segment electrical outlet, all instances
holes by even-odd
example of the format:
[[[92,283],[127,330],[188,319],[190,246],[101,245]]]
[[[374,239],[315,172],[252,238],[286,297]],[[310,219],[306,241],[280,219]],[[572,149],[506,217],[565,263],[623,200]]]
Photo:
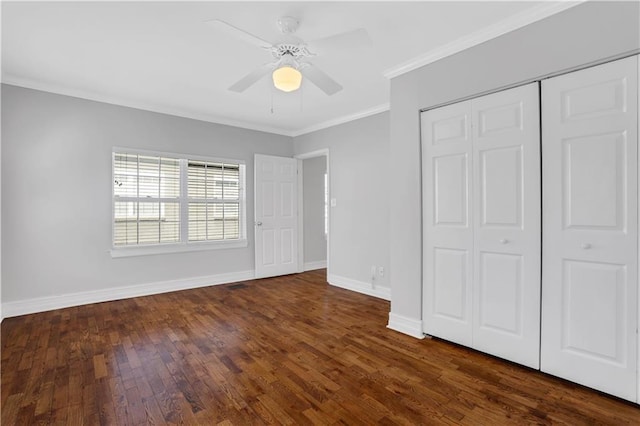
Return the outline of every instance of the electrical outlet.
[[[383,266],[379,266],[378,269],[378,274],[380,277],[384,277],[384,275],[385,271]]]

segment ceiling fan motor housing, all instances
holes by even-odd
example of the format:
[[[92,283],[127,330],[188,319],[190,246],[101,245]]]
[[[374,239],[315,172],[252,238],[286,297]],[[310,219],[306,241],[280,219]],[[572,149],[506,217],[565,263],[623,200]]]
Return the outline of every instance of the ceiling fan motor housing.
[[[284,58],[286,56],[290,56],[296,60],[307,57],[312,57],[316,54],[311,53],[304,44],[281,43],[273,46],[271,49],[272,56],[276,59]]]

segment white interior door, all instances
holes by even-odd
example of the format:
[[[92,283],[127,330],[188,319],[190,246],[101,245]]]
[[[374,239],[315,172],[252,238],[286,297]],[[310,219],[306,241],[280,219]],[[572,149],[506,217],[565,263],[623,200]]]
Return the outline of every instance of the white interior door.
[[[543,261],[541,370],[632,401],[636,401],[637,396],[638,248],[637,184],[638,100],[637,56],[546,80],[543,84]]]
[[[472,153],[471,120],[471,105],[469,101],[451,105],[421,113],[423,180],[423,331],[427,334],[439,337],[468,346],[472,343],[471,287],[472,283],[473,241],[470,184]]]
[[[473,122],[474,242],[473,329],[473,348],[534,368],[539,368],[540,304],[540,265],[541,227],[539,99],[538,82],[485,96],[472,100]]]
[[[290,274],[298,271],[298,242],[297,229],[298,225],[297,204],[297,159],[256,154],[254,162],[255,189],[255,269],[257,278]]]

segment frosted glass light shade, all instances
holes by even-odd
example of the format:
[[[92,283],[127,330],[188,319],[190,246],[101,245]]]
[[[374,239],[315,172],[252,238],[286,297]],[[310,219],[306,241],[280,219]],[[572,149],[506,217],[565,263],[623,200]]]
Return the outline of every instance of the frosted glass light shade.
[[[301,73],[296,69],[292,67],[288,66],[284,66],[273,71],[272,75],[274,86],[278,89],[285,92],[289,92],[294,91],[300,88],[302,77]]]

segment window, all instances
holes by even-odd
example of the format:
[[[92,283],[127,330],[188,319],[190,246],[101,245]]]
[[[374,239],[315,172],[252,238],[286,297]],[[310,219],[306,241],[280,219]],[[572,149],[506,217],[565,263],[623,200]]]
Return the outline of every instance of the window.
[[[235,161],[201,158],[188,158],[173,154],[156,155],[147,153],[119,150],[113,153],[113,256],[159,253],[211,248],[246,246],[244,198],[244,163]]]
[[[189,205],[188,209],[189,215],[188,237],[189,241],[238,239],[240,231],[240,190],[239,186],[240,178],[240,168],[239,164],[211,163],[196,161],[188,161],[188,187]]]
[[[115,153],[114,158],[114,226],[113,243],[114,247],[131,245],[148,244],[175,243],[180,241],[180,164],[178,159],[125,153]]]

